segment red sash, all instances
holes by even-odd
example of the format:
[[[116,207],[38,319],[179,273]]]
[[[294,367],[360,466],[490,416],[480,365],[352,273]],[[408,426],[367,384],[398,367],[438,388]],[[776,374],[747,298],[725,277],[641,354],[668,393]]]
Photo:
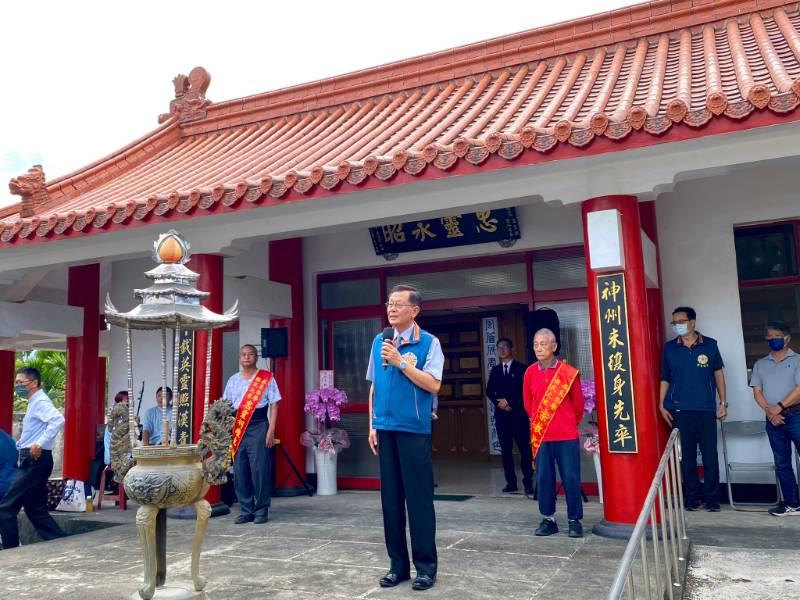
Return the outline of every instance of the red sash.
[[[231,458],[235,457],[235,455],[241,442],[243,435],[251,419],[254,411],[272,378],[272,374],[268,371],[264,370],[259,370],[254,377],[245,393],[237,412],[232,435],[231,452]]]
[[[579,374],[579,370],[560,361],[555,373],[542,398],[535,415],[531,418],[531,445],[533,457],[535,459],[546,432],[559,407],[568,394],[571,386]]]

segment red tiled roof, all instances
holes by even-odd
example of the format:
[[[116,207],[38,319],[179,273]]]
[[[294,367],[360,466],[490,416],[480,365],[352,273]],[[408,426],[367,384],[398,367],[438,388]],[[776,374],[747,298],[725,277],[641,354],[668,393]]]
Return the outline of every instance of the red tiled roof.
[[[636,130],[655,138],[679,123],[698,130],[715,118],[743,120],[754,112],[790,113],[800,104],[800,13],[796,2],[727,0],[717,2],[662,0],[341,77],[233,101],[205,106],[203,98],[188,113],[172,112],[162,127],[119,152],[78,172],[47,183],[44,201],[27,205],[28,218],[16,214],[0,213],[0,241],[4,244],[39,237],[53,237],[177,213],[201,214],[218,208],[312,193],[316,188],[349,190],[371,177],[386,181],[401,171],[413,176],[430,169],[449,170],[460,160],[479,166],[493,155],[511,161],[527,152],[546,153],[561,143],[583,148],[599,137],[622,140]]]

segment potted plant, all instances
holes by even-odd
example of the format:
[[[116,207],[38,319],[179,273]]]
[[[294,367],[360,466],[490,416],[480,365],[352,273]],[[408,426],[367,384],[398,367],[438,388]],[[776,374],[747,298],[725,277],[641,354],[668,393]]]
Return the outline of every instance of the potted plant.
[[[596,393],[595,382],[592,380],[583,380],[581,383],[582,391],[584,398],[584,413],[589,415],[587,423],[582,432],[584,450],[592,456],[594,464],[598,486],[599,500],[602,505],[603,501],[602,478],[600,459],[600,445],[599,432],[596,413]]]
[[[301,434],[300,443],[306,447],[313,448],[317,475],[317,495],[335,495],[337,491],[337,455],[339,451],[350,446],[349,438],[346,430],[331,426],[341,420],[341,409],[347,402],[347,397],[344,391],[332,387],[313,390],[305,395],[304,411],[313,417],[313,426],[310,431],[306,431]]]

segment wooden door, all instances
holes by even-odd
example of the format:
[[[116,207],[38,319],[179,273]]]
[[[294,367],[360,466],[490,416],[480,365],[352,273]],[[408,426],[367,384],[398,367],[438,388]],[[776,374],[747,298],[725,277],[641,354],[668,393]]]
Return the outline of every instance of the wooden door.
[[[439,395],[438,419],[433,426],[433,455],[438,458],[470,458],[485,457],[488,452],[488,440],[486,420],[486,407],[484,381],[482,369],[482,353],[480,333],[480,314],[467,314],[442,317],[427,317],[421,326],[439,338],[445,357],[445,362],[441,389]]]

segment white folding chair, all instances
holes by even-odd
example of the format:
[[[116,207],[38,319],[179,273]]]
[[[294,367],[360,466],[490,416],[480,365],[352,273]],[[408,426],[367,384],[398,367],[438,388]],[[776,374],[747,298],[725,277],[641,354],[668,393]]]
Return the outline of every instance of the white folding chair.
[[[735,510],[746,510],[737,507],[734,501],[732,485],[732,473],[737,472],[751,473],[766,472],[772,472],[775,477],[776,493],[776,504],[782,501],[782,495],[779,482],[775,468],[774,462],[734,462],[729,459],[727,445],[727,435],[748,438],[766,437],[765,425],[764,421],[758,421],[721,421],[721,428],[724,460],[729,500],[731,507]],[[765,506],[761,503],[744,502],[738,502],[739,506]]]

